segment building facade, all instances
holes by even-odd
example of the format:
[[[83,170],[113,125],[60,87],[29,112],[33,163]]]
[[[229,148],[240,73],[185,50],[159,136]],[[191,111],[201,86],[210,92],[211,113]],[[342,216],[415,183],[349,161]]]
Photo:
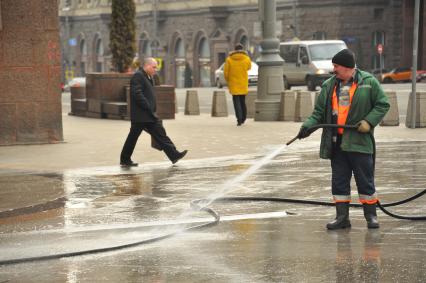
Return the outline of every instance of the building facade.
[[[254,61],[259,54],[260,26],[257,0],[234,0],[231,4],[225,0],[135,0],[137,33],[136,46],[138,57],[152,56],[159,59],[161,66],[160,75],[162,83],[175,85],[177,87],[193,87],[214,85],[214,72],[224,61],[227,55],[236,43],[242,43],[247,49]],[[358,67],[367,70],[405,66],[411,66],[414,8],[414,1],[408,0],[277,0],[277,28],[280,41],[286,41],[296,38],[303,40],[314,39],[343,39],[356,54]],[[83,76],[88,72],[107,72],[113,70],[109,46],[109,28],[111,9],[111,0],[61,0],[59,10],[61,25],[63,60],[63,65],[66,75]],[[426,69],[426,58],[422,52],[426,44],[426,30],[423,26],[426,13],[425,2],[421,0],[418,64],[419,69]],[[377,44],[382,44],[384,48],[381,58],[377,51]]]

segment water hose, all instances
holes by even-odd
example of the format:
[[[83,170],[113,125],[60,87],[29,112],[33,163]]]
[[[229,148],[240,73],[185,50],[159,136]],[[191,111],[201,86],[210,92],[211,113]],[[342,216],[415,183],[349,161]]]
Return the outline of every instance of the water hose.
[[[99,253],[108,252],[138,246],[143,244],[147,244],[169,238],[185,231],[197,230],[218,224],[220,220],[219,214],[212,209],[202,205],[202,202],[212,203],[204,199],[197,199],[190,202],[191,207],[197,210],[206,212],[213,216],[214,220],[210,222],[185,228],[181,230],[163,235],[131,243],[109,247],[72,252],[33,257],[11,259],[0,261],[0,266],[30,262],[42,261],[56,259]],[[308,200],[282,198],[264,197],[225,197],[215,199],[214,202],[248,201],[257,201],[280,202],[317,205],[330,206],[334,206],[334,202],[328,202]],[[382,204],[378,201],[377,206],[386,214],[397,219],[412,220],[426,220],[426,216],[405,216],[397,215],[388,211],[383,207],[388,207],[403,204],[418,198],[426,193],[426,190],[425,190],[411,197],[397,202]],[[346,125],[324,124],[319,124],[307,129],[311,133],[320,128],[328,127],[331,128],[337,128],[354,129],[358,127],[358,125]],[[287,143],[287,146],[300,137],[298,135]],[[362,207],[362,204],[349,204],[353,207]]]
[[[310,134],[320,128],[335,128],[352,129],[357,129],[359,126],[359,124],[351,125],[346,125],[328,124],[318,124],[309,128],[308,131]],[[298,135],[286,143],[287,146],[294,142],[295,140],[300,139],[299,135]]]
[[[5,260],[0,261],[0,266],[5,265],[9,265],[29,262],[33,262],[49,260],[79,256],[90,254],[101,253],[124,249],[155,242],[165,239],[170,238],[181,233],[185,231],[197,230],[218,224],[220,220],[220,216],[213,210],[207,207],[200,207],[195,204],[192,204],[192,207],[198,210],[204,211],[208,213],[214,217],[214,220],[210,222],[194,226],[193,226],[163,235],[127,244],[95,249],[91,249],[73,252],[63,253],[41,256],[22,258],[11,259]]]
[[[132,243],[97,249],[92,249],[74,252],[54,254],[50,255],[24,258],[11,259],[0,261],[0,266],[5,265],[9,265],[29,262],[33,262],[57,259],[99,253],[114,251],[155,242],[172,237],[185,231],[199,230],[205,228],[216,225],[220,222],[220,216],[217,212],[210,208],[203,206],[201,203],[210,201],[206,199],[197,199],[190,202],[190,206],[194,209],[207,212],[214,217],[214,220],[210,222],[194,226],[188,227],[184,229],[164,235],[155,237]],[[330,206],[336,206],[333,202],[316,201],[303,199],[275,198],[274,197],[226,197],[214,199],[214,202],[257,201],[277,202],[315,205]],[[426,216],[405,216],[397,215],[388,211],[383,207],[388,207],[400,205],[416,199],[422,196],[426,193],[426,189],[413,196],[403,200],[391,203],[383,204],[377,202],[378,207],[386,214],[390,216],[398,219],[420,221],[418,220],[426,221]],[[350,204],[351,207],[362,207],[362,204]]]

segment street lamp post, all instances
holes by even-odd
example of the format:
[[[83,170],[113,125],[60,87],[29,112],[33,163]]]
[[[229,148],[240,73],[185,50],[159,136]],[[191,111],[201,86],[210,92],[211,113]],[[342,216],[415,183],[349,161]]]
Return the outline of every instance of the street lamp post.
[[[153,42],[154,40],[153,56],[156,57],[158,56],[158,39],[157,41],[158,35],[158,5],[157,0],[152,0],[153,12]]]
[[[280,109],[280,93],[284,90],[283,79],[283,70],[282,66],[284,61],[279,55],[279,41],[276,35],[276,0],[259,0],[259,14],[262,25],[262,30],[263,38],[260,44],[262,49],[260,57],[256,61],[259,66],[259,78],[257,92],[257,98],[255,101],[255,110],[254,121],[276,121],[279,119]]]
[[[416,120],[417,116],[416,111],[416,105],[417,99],[416,90],[417,68],[417,62],[418,44],[419,22],[420,0],[415,0],[414,15],[413,41],[412,65],[412,71],[411,75],[412,83],[412,90],[410,96],[410,103],[409,107],[411,108],[411,117],[407,117],[406,122],[406,127],[411,128],[416,128]]]

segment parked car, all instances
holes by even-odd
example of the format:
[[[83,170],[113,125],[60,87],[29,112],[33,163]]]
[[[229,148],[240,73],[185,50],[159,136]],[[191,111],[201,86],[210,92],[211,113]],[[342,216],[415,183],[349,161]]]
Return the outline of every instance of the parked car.
[[[384,69],[373,69],[369,72],[374,75],[375,78],[379,81],[383,80],[382,79],[382,75],[385,73],[388,73],[389,71],[390,70],[386,69],[382,68]]]
[[[331,72],[333,71],[332,57],[338,52],[347,47],[344,41],[338,40],[311,40],[309,41],[293,41],[280,43],[280,56],[284,59],[283,68],[283,80],[285,89],[290,89],[291,86],[307,85],[308,90],[313,91],[327,79],[332,76]]]
[[[387,83],[406,82],[410,82],[411,80],[412,72],[410,67],[401,67],[393,69],[389,72],[383,74],[381,80],[382,83]],[[418,82],[424,79],[426,79],[426,71],[424,70],[417,70],[416,82],[417,81]]]
[[[258,77],[258,66],[255,62],[251,62],[251,68],[248,72],[248,80],[249,86],[256,85],[257,85]],[[224,67],[225,63],[223,63],[215,72],[215,82],[217,87],[220,88],[227,85],[227,83],[224,77]]]
[[[76,77],[68,81],[68,83],[64,85],[63,90],[64,91],[70,91],[70,87],[74,86],[78,86],[85,87],[86,83],[86,78],[84,77]]]

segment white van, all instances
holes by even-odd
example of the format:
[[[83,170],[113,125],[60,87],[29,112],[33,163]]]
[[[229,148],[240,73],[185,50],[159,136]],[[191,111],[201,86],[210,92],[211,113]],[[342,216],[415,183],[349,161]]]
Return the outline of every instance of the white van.
[[[309,91],[313,91],[327,79],[332,76],[331,75],[333,68],[331,60],[334,55],[341,50],[347,48],[345,42],[340,40],[313,40],[309,41],[298,41],[284,42],[280,43],[280,56],[284,59],[283,70],[284,89],[289,89],[291,86],[306,85]]]

